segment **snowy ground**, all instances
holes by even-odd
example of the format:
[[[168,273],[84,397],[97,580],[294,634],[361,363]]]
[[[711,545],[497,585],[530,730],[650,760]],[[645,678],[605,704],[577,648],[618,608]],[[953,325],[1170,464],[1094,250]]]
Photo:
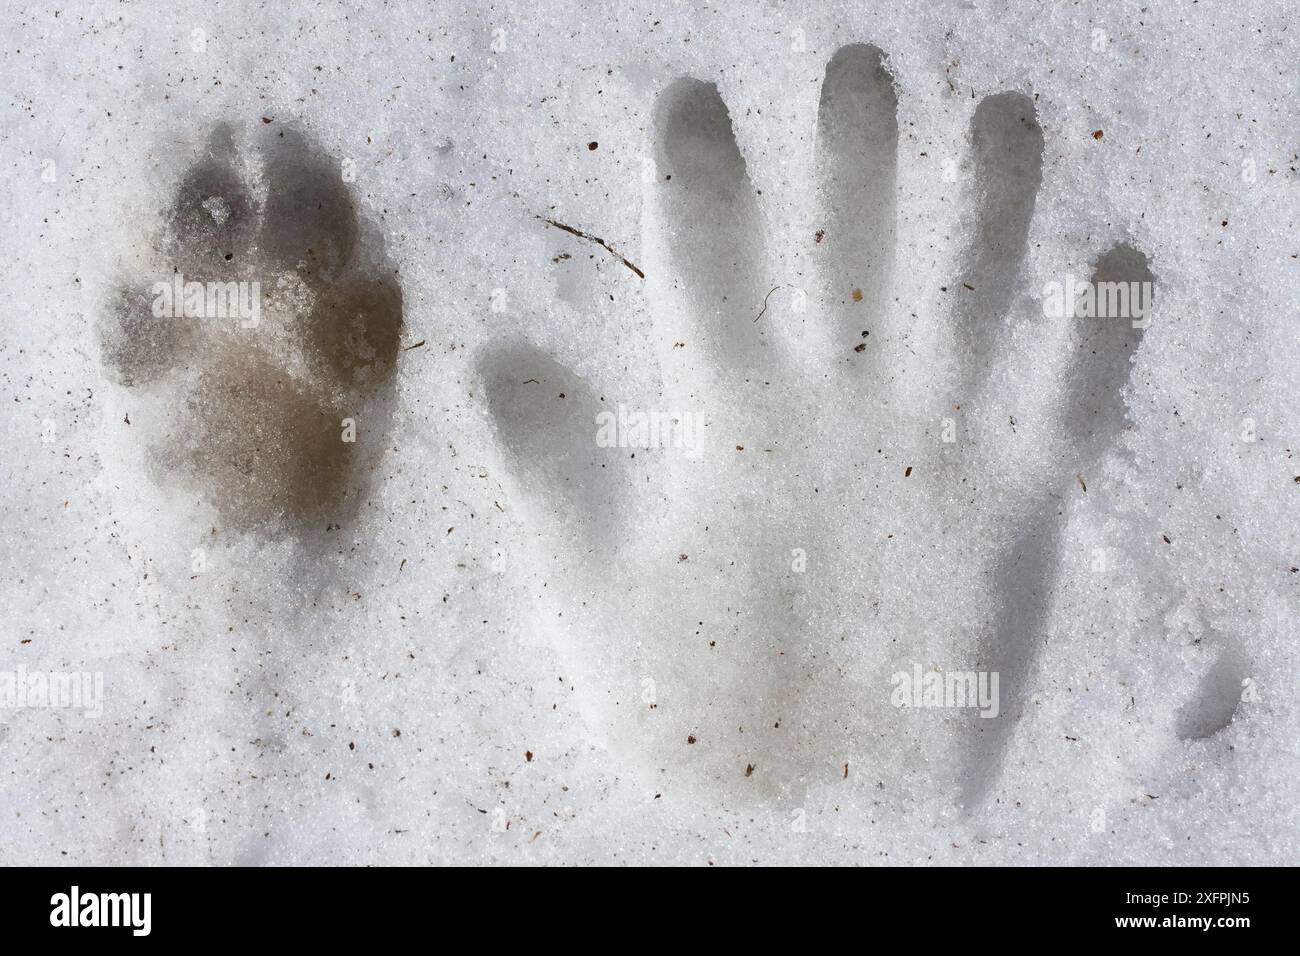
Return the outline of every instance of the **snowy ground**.
[[[979,2],[504,4],[4,4],[4,330],[3,597],[8,623],[0,642],[0,863],[1297,863],[1300,423],[1300,106],[1296,15],[1286,2],[1058,4]],[[264,323],[161,335],[130,304],[182,266],[192,278],[259,279],[267,293]],[[1107,273],[1155,287],[1149,326],[1084,331],[1043,307],[1050,284]],[[1000,712],[895,706],[893,675],[914,671],[1000,673]],[[663,448],[600,440],[597,415],[620,409],[678,420]],[[88,674],[93,707],[19,706],[18,678]],[[302,436],[346,416],[362,436],[344,462]],[[371,322],[360,344],[310,310],[362,302]]]

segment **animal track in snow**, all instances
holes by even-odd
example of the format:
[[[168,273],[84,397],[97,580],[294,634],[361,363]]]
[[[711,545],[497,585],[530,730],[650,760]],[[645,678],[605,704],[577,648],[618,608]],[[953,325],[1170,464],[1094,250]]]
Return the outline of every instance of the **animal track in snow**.
[[[200,159],[187,171],[164,218],[150,273],[120,287],[100,337],[105,368],[120,385],[163,403],[144,437],[153,469],[162,479],[198,492],[232,528],[273,536],[321,531],[353,514],[366,482],[365,458],[379,448],[386,429],[403,313],[402,290],[377,238],[364,232],[354,200],[336,162],[321,154],[295,128],[266,130],[261,168],[245,171],[232,129],[224,124],[214,129]]]
[[[808,316],[827,346],[821,354],[756,315],[774,285],[756,192],[717,86],[686,77],[659,95],[652,131],[656,175],[644,197],[646,286],[656,317],[665,410],[698,410],[707,421],[708,451],[699,457],[598,447],[593,421],[611,407],[597,388],[527,342],[502,346],[481,359],[486,399],[521,503],[552,564],[545,589],[591,718],[614,749],[655,779],[670,772],[731,791],[796,792],[811,780],[838,777],[855,761],[895,792],[899,783],[945,787],[963,804],[977,805],[997,783],[1012,731],[1033,691],[1065,520],[1061,501],[1105,455],[1127,422],[1123,394],[1143,331],[1125,319],[1077,318],[1057,340],[1065,350],[1043,433],[1060,437],[1029,450],[1004,439],[1009,406],[998,385],[1017,322],[1045,320],[1025,316],[1022,269],[1042,177],[1044,136],[1033,100],[1015,91],[988,96],[977,105],[968,125],[970,227],[942,299],[940,345],[951,361],[911,367],[926,377],[920,390],[889,395],[901,376],[887,374],[908,311],[894,297],[906,211],[897,204],[898,102],[884,56],[874,47],[853,44],[833,55],[822,83],[817,128],[815,222],[806,233],[821,282]],[[889,675],[912,666],[1000,673],[1000,716],[993,720],[910,712],[889,705]],[[1123,239],[1095,257],[1093,282],[1155,283],[1147,256]],[[934,633],[928,608],[970,606],[970,626],[959,634]],[[1011,493],[997,491],[1021,472],[1034,477]]]

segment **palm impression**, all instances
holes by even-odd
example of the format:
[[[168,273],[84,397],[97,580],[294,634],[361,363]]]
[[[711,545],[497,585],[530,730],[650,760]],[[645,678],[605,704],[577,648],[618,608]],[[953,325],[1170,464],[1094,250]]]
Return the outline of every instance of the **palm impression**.
[[[827,66],[820,93],[812,219],[796,252],[768,247],[760,203],[717,86],[685,77],[661,91],[651,129],[654,180],[645,187],[643,256],[663,386],[652,403],[618,399],[619,377],[580,376],[525,342],[502,346],[482,358],[483,386],[523,521],[546,564],[537,589],[590,720],[621,763],[659,784],[679,782],[732,794],[795,795],[814,782],[862,774],[892,798],[935,787],[972,806],[994,789],[1035,685],[1061,543],[1063,507],[1126,427],[1124,392],[1145,324],[1123,315],[1050,318],[1023,276],[1043,167],[1044,135],[1033,98],[1010,91],[971,104],[955,255],[931,288],[920,280],[907,235],[921,230],[898,201],[899,123],[895,86],[879,49],[858,44],[840,49]],[[1121,282],[1149,301],[1153,276],[1144,254],[1118,235],[1089,253],[1092,286]],[[1023,358],[1027,342],[1043,354],[1035,391],[1048,399],[1021,402],[1007,368]],[[965,706],[943,695],[974,677]],[[789,262],[809,262],[817,278],[808,283]],[[965,626],[934,627],[955,608]]]
[[[365,462],[381,448],[388,421],[403,312],[401,288],[376,236],[364,231],[341,164],[321,154],[296,129],[269,129],[258,151],[263,163],[246,166],[229,126],[215,128],[196,163],[184,174],[163,224],[147,273],[121,285],[100,333],[107,372],[141,401],[136,421],[158,479],[184,489],[212,508],[226,527],[270,536],[318,534],[336,526],[354,513],[366,484]]]

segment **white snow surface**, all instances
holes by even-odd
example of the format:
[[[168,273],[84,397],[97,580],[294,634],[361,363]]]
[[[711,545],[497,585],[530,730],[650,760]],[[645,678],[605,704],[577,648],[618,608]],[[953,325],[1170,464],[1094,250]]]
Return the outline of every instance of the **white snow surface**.
[[[0,706],[0,864],[1257,864],[1299,863],[1297,650],[1300,472],[1300,24],[1290,3],[830,2],[826,3],[138,3],[4,3],[3,82],[3,419],[0,671],[102,674],[102,709]],[[142,390],[110,375],[100,342],[116,291],[153,272],[172,197],[219,123],[231,128],[250,193],[267,203],[277,186],[262,164],[281,130],[297,131],[343,172],[372,267],[397,275],[405,315],[382,443],[366,445],[360,506],[330,532],[250,529],[145,453],[152,435],[205,399],[193,377]],[[1130,363],[1092,372],[1068,321],[1044,316],[1043,288],[1070,275],[1083,282],[1114,247],[1154,275],[1154,309]],[[1014,195],[1033,197],[1025,250],[1006,266],[968,267],[981,230],[1007,227],[970,125],[986,96],[1019,93],[1041,129],[1041,184]],[[1002,715],[893,706],[891,674],[1001,669]],[[897,101],[896,154],[887,121],[819,110],[828,63],[844,48],[850,68],[880,51]],[[699,451],[600,446],[593,412],[622,407],[701,421]],[[1091,374],[1115,400],[1102,437],[1080,410]],[[970,317],[960,296],[989,295],[979,273],[1007,298],[998,315]],[[603,239],[646,278],[599,244],[546,223],[547,218]],[[743,167],[717,131],[724,102]],[[994,155],[1021,141],[993,130]],[[871,172],[897,155],[893,183]],[[291,368],[293,342],[268,345]]]

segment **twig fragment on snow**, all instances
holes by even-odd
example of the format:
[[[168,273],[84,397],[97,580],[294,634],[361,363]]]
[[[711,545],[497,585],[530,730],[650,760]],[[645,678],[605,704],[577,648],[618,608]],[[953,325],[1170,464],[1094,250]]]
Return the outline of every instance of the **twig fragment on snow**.
[[[582,239],[596,243],[604,248],[640,278],[644,280],[645,276],[643,271],[616,250],[608,242],[601,238],[550,218],[538,215],[536,218],[552,226]]]

